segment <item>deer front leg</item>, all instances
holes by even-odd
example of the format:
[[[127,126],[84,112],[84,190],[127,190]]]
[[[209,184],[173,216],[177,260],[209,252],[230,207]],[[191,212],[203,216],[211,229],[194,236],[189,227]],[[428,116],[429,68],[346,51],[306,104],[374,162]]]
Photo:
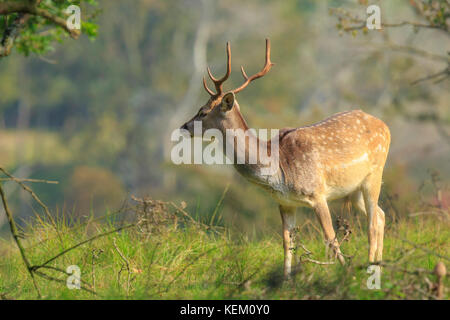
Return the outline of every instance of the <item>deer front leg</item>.
[[[294,245],[292,239],[291,233],[295,226],[295,216],[296,208],[292,207],[282,206],[280,204],[279,208],[281,216],[282,222],[283,239],[284,255],[284,276],[286,280],[291,277],[291,273],[293,250]]]
[[[332,224],[332,220],[326,200],[322,198],[317,199],[314,207],[314,210],[318,218],[322,228],[328,245],[332,248],[334,252],[337,256],[341,264],[343,265],[345,264],[345,260],[340,250],[338,241],[337,241],[335,232]]]

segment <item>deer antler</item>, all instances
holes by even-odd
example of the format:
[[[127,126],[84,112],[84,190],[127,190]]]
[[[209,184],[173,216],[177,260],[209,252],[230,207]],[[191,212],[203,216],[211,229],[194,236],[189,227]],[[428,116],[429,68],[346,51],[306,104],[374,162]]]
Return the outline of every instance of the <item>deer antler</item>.
[[[206,91],[212,96],[218,96],[222,94],[223,92],[223,83],[227,80],[231,73],[231,55],[230,44],[231,43],[227,42],[226,51],[227,49],[227,71],[225,75],[220,79],[217,79],[213,76],[209,67],[207,69],[208,74],[210,78],[213,82],[215,86],[216,90],[216,93],[209,89],[206,83],[206,80],[204,76],[203,79],[203,85]]]
[[[232,92],[237,93],[241,91],[245,88],[246,88],[248,84],[254,80],[259,78],[265,75],[271,68],[274,64],[270,61],[270,40],[266,38],[266,48],[265,65],[263,69],[259,72],[255,74],[250,77],[248,77],[244,70],[243,66],[241,66],[241,71],[245,81],[241,86],[236,89],[232,90]]]

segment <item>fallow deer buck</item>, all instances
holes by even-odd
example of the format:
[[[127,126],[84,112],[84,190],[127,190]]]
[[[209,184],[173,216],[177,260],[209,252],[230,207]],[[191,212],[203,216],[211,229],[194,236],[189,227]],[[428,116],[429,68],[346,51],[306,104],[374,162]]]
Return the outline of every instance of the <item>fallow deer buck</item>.
[[[354,206],[368,216],[369,262],[381,261],[382,257],[385,214],[378,204],[383,170],[386,160],[390,143],[390,133],[386,123],[360,110],[353,110],[336,114],[315,124],[303,127],[280,129],[278,136],[261,144],[268,148],[273,139],[278,139],[279,147],[279,164],[275,174],[266,177],[261,174],[262,164],[235,164],[236,169],[247,179],[269,190],[278,203],[282,221],[284,249],[284,274],[286,278],[291,275],[292,247],[291,233],[295,225],[295,211],[298,206],[307,206],[313,208],[322,227],[327,244],[333,249],[340,262],[344,265],[344,257],[340,251],[327,202],[331,200],[346,198],[351,200]],[[215,86],[216,92],[208,88],[205,77],[202,84],[211,97],[194,117],[183,125],[181,129],[186,129],[193,136],[194,121],[201,121],[203,130],[214,128],[220,130],[225,138],[223,142],[225,148],[227,144],[235,144],[246,137],[227,137],[226,129],[241,129],[245,131],[249,128],[240,111],[240,107],[235,96],[254,80],[264,76],[273,65],[270,59],[270,42],[266,38],[266,50],[265,65],[261,71],[249,77],[241,66],[244,83],[236,89],[224,93],[223,84],[230,77],[231,67],[230,46],[227,42],[227,72],[222,78],[216,79],[207,68],[208,74]],[[259,144],[248,144],[244,142],[246,155],[253,151],[248,149]],[[259,140],[255,135],[249,138]]]

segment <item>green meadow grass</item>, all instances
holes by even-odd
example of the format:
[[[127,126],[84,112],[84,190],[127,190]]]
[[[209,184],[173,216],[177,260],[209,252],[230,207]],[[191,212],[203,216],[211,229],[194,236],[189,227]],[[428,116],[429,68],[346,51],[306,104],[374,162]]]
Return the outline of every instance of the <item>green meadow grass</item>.
[[[260,239],[250,239],[229,229],[207,227],[194,223],[169,223],[150,233],[141,232],[138,228],[132,228],[109,234],[79,246],[51,262],[47,266],[64,270],[71,265],[79,266],[84,287],[94,290],[96,294],[84,290],[68,289],[66,285],[67,275],[52,269],[40,269],[44,274],[60,281],[37,277],[37,284],[44,299],[423,299],[434,298],[430,286],[437,279],[431,272],[438,261],[443,261],[448,267],[449,245],[449,224],[432,217],[398,221],[386,227],[384,257],[388,266],[382,268],[381,290],[369,290],[366,285],[367,279],[367,238],[364,225],[353,231],[348,242],[341,245],[345,254],[353,256],[344,267],[338,264],[320,265],[308,262],[301,263],[292,281],[282,281],[283,252],[281,236],[273,231]],[[41,221],[37,221],[24,230],[24,241],[27,256],[33,265],[41,264],[62,251],[96,234],[112,230],[118,223],[106,222],[93,222],[68,226],[65,221],[58,221],[59,238],[51,225]],[[0,297],[7,299],[35,299],[37,295],[29,274],[14,243],[10,240],[0,240]],[[299,233],[301,243],[313,253],[311,259],[329,262],[322,237],[310,223],[304,223]],[[301,249],[297,249],[297,257],[305,252]],[[449,297],[447,289],[445,299]]]

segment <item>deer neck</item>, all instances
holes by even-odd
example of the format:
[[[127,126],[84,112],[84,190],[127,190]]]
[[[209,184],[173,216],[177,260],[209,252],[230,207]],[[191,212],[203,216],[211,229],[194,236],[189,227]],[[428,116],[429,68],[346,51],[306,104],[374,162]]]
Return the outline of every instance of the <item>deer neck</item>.
[[[226,153],[228,160],[232,162],[239,173],[252,182],[263,185],[268,185],[271,178],[279,172],[278,168],[279,166],[277,161],[275,172],[268,174],[267,163],[267,159],[266,155],[270,156],[273,151],[271,148],[271,141],[258,138],[256,130],[250,129],[240,112],[235,112],[235,117],[232,122],[233,125],[224,125],[222,129],[223,136],[225,137],[223,142],[224,146],[224,152]],[[264,162],[260,161],[263,155]]]

